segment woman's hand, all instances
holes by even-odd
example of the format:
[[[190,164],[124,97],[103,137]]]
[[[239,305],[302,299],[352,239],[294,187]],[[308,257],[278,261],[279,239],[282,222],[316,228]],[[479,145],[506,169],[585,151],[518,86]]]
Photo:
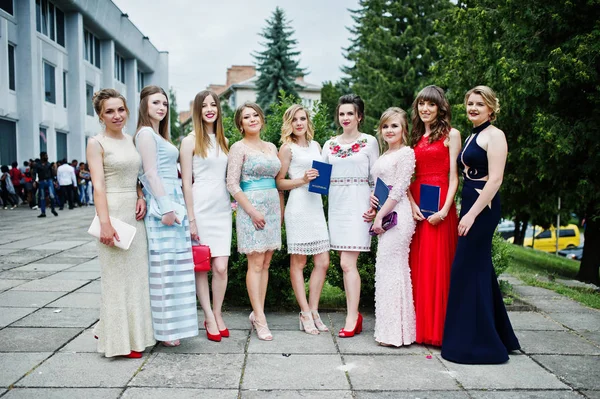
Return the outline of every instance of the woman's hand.
[[[319,174],[317,170],[313,168],[306,170],[304,175],[303,178],[304,183],[307,184],[311,181],[315,179],[319,176]]]
[[[475,218],[469,213],[466,213],[461,219],[458,225],[458,235],[461,236],[466,236],[468,233],[474,222]]]
[[[140,220],[143,219],[147,211],[146,202],[143,198],[138,198],[137,202],[136,203],[136,220]]]
[[[419,206],[411,201],[411,203],[412,215],[414,220],[419,221],[425,220],[425,218],[423,214],[421,212]]]
[[[174,211],[170,211],[172,212],[165,213],[162,217],[161,221],[164,225],[171,226],[175,223],[180,224],[180,221],[176,216]]]
[[[382,227],[382,218],[380,217],[375,217],[373,224],[371,228],[373,231],[374,232],[379,235],[380,234],[384,233],[385,231]]]
[[[372,208],[377,209],[378,209],[379,205],[379,199],[372,193],[370,196],[370,204]]]
[[[363,220],[367,223],[371,222],[376,217],[377,213],[377,211],[373,208],[369,208],[363,215]]]
[[[265,228],[266,222],[262,213],[256,210],[250,215],[253,224],[256,230],[261,230]]]
[[[193,241],[200,241],[198,233],[198,231],[195,219],[189,222],[189,224],[191,239]]]
[[[441,211],[433,214],[428,217],[427,220],[430,224],[434,226],[440,223],[444,220],[446,216],[443,215]]]
[[[114,246],[114,239],[121,241],[116,231],[110,222],[101,223],[100,230],[100,242],[105,245],[112,247]]]

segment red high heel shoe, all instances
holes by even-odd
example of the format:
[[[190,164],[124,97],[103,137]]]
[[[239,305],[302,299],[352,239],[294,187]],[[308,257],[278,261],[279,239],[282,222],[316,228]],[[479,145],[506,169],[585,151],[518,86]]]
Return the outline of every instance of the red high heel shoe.
[[[206,333],[208,340],[216,342],[220,342],[222,337],[220,333],[216,334],[211,334],[208,330],[206,326],[206,321],[204,321],[204,326],[206,330]]]
[[[219,332],[221,336],[221,337],[226,338],[230,337],[230,333],[228,329],[226,327],[224,330],[220,330]]]
[[[141,352],[131,351],[130,354],[126,355],[123,355],[123,357],[128,358],[141,358],[143,357],[143,353]]]
[[[345,330],[343,327],[339,332],[339,337],[343,338],[347,338],[352,337],[361,333],[362,331],[362,326],[363,318],[362,316],[359,312],[356,324],[354,329],[352,330]]]

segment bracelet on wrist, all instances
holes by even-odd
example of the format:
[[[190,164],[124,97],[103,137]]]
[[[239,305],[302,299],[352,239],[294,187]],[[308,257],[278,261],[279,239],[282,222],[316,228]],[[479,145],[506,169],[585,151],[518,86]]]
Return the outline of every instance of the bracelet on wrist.
[[[195,222],[195,219],[191,219],[190,218],[189,223]]]
[[[137,197],[138,200],[142,200],[146,201],[145,197],[141,196],[143,197]]]

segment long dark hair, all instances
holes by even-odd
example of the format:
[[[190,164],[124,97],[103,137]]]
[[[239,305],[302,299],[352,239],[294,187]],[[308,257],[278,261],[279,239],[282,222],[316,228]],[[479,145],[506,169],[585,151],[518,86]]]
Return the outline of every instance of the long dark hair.
[[[430,126],[431,130],[428,142],[433,143],[441,138],[445,138],[449,133],[451,129],[451,112],[449,104],[445,96],[443,89],[437,86],[432,85],[424,88],[419,92],[412,105],[412,127],[410,140],[413,147],[417,145],[421,138],[425,133],[425,124],[421,119],[419,114],[418,107],[419,102],[426,101],[436,104],[438,108],[436,119]]]
[[[161,87],[152,85],[143,88],[140,94],[140,100],[138,116],[138,121],[136,131],[138,131],[145,126],[152,127],[152,121],[148,112],[148,104],[149,96],[154,94],[161,93],[167,98],[167,111],[165,117],[159,124],[159,129],[158,134],[168,141],[170,141],[170,135],[168,127],[170,112],[169,98],[165,91]]]

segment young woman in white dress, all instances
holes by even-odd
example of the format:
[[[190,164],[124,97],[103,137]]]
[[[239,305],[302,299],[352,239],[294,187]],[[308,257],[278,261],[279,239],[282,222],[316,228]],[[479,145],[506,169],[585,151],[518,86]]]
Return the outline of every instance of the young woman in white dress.
[[[329,331],[321,319],[318,312],[319,301],[329,264],[329,235],[324,213],[321,195],[308,191],[308,183],[318,177],[318,171],[312,167],[312,160],[321,160],[321,150],[319,144],[313,140],[314,128],[307,109],[300,105],[293,105],[284,112],[281,133],[282,146],[279,151],[279,157],[282,166],[276,179],[278,189],[290,191],[283,218],[286,227],[288,252],[290,256],[290,278],[297,301],[300,307],[299,324],[300,329],[309,334],[319,334],[319,331]],[[309,298],[307,302],[303,271],[306,265],[308,255],[313,255],[314,265],[309,282]]]
[[[358,311],[361,281],[357,266],[359,252],[369,252],[371,241],[368,222],[375,216],[373,212],[365,215],[364,211],[369,208],[372,181],[371,170],[379,155],[378,143],[374,136],[360,132],[359,127],[364,117],[364,103],[360,97],[351,94],[340,97],[336,111],[336,123],[342,127],[343,133],[327,141],[323,147],[322,160],[333,165],[329,192],[328,215],[331,249],[339,251],[347,304],[347,314],[344,327],[339,332],[340,338],[351,337],[362,332],[362,316]]]
[[[383,203],[374,220],[372,228],[378,235],[378,243],[375,273],[375,299],[376,305],[375,340],[384,346],[396,346],[409,345],[416,340],[416,326],[411,277],[409,263],[409,250],[416,223],[412,216],[412,209],[407,193],[415,167],[415,157],[413,149],[407,146],[408,125],[406,112],[400,108],[393,107],[386,110],[381,116],[378,128],[378,135],[385,151],[376,162],[373,168],[373,179],[379,178],[391,187],[387,200]],[[382,219],[393,211],[397,213],[397,224],[387,231],[382,228]],[[371,203],[373,209],[377,209],[378,199],[372,194]]]
[[[197,296],[204,313],[207,338],[220,343],[222,337],[231,336],[222,317],[222,308],[228,280],[227,264],[230,253],[232,225],[230,197],[226,185],[226,178],[228,146],[224,133],[221,108],[218,96],[214,92],[206,90],[197,94],[193,103],[192,117],[194,130],[182,140],[180,151],[180,159],[184,198],[190,219],[190,233],[192,239],[210,247],[211,254],[212,288],[213,305],[211,309],[208,279],[208,272],[196,272],[196,286]]]

